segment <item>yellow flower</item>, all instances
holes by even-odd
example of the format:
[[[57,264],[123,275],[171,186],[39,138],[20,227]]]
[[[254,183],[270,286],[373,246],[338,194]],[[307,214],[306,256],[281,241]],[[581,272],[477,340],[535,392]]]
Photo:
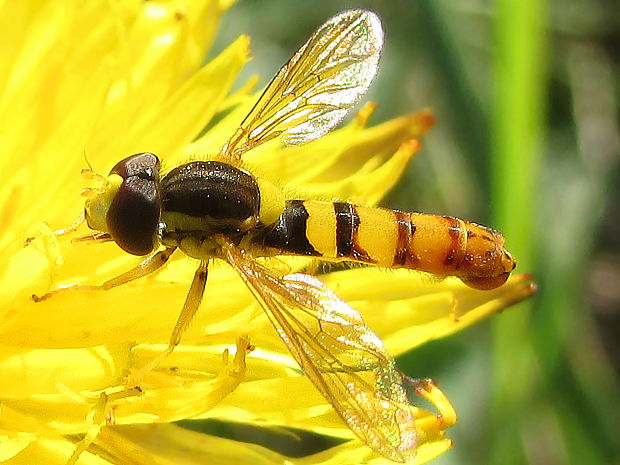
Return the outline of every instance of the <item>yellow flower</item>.
[[[200,65],[214,38],[219,18],[232,2],[223,0],[157,2],[56,0],[2,3],[0,14],[4,21],[0,67],[0,159],[5,177],[0,188],[1,224],[0,287],[0,461],[13,464],[242,463],[377,463],[385,461],[354,437],[314,387],[304,378],[280,339],[236,275],[226,265],[212,264],[204,303],[178,348],[142,381],[140,388],[126,388],[127,375],[152,360],[165,349],[196,264],[180,255],[157,274],[108,291],[70,291],[36,304],[31,296],[59,286],[75,283],[98,284],[134,266],[137,260],[111,243],[93,245],[56,237],[47,225],[57,228],[68,225],[84,208],[78,193],[85,183],[79,173],[87,164],[104,173],[118,160],[128,154],[146,151],[157,153],[169,167],[189,158],[216,152],[232,133],[253,102],[249,84],[231,94],[235,76],[248,59],[248,38],[243,35],[205,65]],[[342,198],[373,206],[391,188],[418,147],[417,138],[430,126],[431,116],[426,112],[406,116],[369,129],[364,126],[374,107],[367,104],[350,124],[303,148],[286,148],[271,143],[247,153],[246,162],[258,173],[282,180],[284,189],[311,198]],[[320,279],[361,313],[394,357],[434,338],[446,336],[530,294],[533,287],[526,276],[514,276],[502,287],[492,291],[472,291],[455,278],[438,281],[418,273],[359,268],[322,274]],[[171,423],[189,418],[213,418],[271,428],[292,427],[350,441],[306,458],[290,459],[262,447],[194,432]],[[451,447],[443,432],[455,419],[449,403],[435,386],[427,384],[417,388],[445,417],[414,407],[419,444],[416,463],[424,463]],[[291,269],[300,269],[309,262],[297,259],[286,262]],[[25,247],[26,237],[37,237]]]

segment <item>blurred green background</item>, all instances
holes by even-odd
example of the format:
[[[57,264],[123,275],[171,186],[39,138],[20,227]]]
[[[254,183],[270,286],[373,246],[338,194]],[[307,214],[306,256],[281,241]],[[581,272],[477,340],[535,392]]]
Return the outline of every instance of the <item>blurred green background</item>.
[[[457,216],[490,225],[502,231],[519,263],[518,272],[532,272],[540,289],[535,297],[461,334],[426,346],[398,360],[410,376],[436,378],[455,406],[461,420],[449,433],[456,447],[434,464],[620,464],[620,285],[619,124],[620,6],[616,0],[426,0],[342,1],[242,0],[224,17],[216,51],[241,32],[251,34],[254,59],[244,75],[260,74],[263,85],[324,19],[349,7],[374,9],[383,18],[387,41],[380,70],[367,99],[379,102],[374,123],[431,105],[439,123],[424,140],[424,150],[414,158],[404,179],[385,203],[391,207]]]

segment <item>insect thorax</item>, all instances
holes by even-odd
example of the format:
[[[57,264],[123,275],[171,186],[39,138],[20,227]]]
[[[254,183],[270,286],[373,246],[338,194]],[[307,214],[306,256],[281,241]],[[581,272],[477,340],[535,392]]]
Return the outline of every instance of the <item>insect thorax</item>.
[[[162,242],[168,246],[177,246],[187,254],[195,258],[204,259],[213,256],[217,248],[213,238],[219,234],[230,236],[240,236],[256,227],[259,221],[260,203],[260,194],[259,187],[254,177],[245,171],[226,163],[215,161],[195,161],[176,167],[161,180],[162,204]]]

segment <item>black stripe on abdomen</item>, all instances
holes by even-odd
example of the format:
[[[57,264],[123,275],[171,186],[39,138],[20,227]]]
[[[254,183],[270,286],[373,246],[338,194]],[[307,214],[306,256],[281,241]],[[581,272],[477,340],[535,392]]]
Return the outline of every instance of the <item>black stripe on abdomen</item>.
[[[267,227],[263,237],[263,245],[269,247],[295,254],[311,256],[321,256],[322,254],[314,249],[308,240],[306,233],[307,227],[308,213],[301,200],[292,200],[286,202],[285,209],[278,220],[274,225]]]
[[[360,218],[356,210],[354,205],[343,202],[333,202],[336,219],[336,256],[340,258],[350,258],[366,262],[375,262],[360,245],[358,238],[358,231],[360,224]]]
[[[398,211],[394,211],[394,216],[397,227],[397,238],[393,262],[393,266],[398,267],[406,267],[411,265],[416,262],[417,258],[411,247],[413,236],[416,230],[416,226],[412,222],[409,214]]]

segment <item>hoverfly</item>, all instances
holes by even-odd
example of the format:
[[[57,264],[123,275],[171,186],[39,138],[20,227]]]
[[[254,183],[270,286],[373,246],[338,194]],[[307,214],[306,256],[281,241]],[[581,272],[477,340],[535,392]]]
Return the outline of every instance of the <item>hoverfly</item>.
[[[379,338],[365,324],[359,314],[314,277],[299,273],[281,276],[254,259],[278,255],[301,255],[329,261],[354,261],[382,267],[420,270],[443,276],[456,276],[474,288],[491,289],[504,283],[516,264],[503,245],[503,236],[488,228],[455,218],[394,211],[339,202],[306,201],[286,198],[278,187],[256,177],[243,166],[243,154],[274,138],[288,144],[301,144],[317,139],[337,125],[367,90],[377,70],[383,39],[381,20],[372,12],[352,9],[334,16],[321,26],[278,72],[238,128],[217,155],[178,166],[162,175],[158,157],[150,152],[132,155],[115,164],[100,189],[90,189],[82,218],[95,233],[88,237],[96,241],[114,240],[127,253],[146,257],[138,266],[94,288],[106,290],[147,275],[164,266],[176,249],[200,261],[166,351],[146,368],[152,369],[161,358],[172,352],[199,306],[206,286],[209,260],[222,259],[235,269],[258,301],[300,367],[356,435],[373,450],[393,461],[408,462],[414,458],[416,447],[415,425],[401,376]],[[36,299],[48,298],[59,289]]]

